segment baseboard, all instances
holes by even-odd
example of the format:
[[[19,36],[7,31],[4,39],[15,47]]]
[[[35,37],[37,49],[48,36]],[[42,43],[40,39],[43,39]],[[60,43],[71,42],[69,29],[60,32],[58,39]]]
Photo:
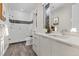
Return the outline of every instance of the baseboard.
[[[14,42],[9,44],[9,45],[21,43],[25,42],[26,44],[26,41],[22,41],[18,42]]]

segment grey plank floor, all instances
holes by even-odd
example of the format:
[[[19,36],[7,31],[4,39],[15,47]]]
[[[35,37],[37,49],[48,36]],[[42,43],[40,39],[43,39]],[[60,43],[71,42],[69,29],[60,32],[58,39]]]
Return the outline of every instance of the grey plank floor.
[[[35,52],[33,51],[32,46],[27,46],[26,47],[25,42],[21,42],[21,43],[10,44],[10,45],[4,55],[5,56],[36,56]]]

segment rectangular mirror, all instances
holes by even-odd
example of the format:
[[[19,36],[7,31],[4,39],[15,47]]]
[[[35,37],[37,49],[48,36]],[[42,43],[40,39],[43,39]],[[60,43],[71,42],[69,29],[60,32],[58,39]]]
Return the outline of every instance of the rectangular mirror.
[[[47,29],[49,25],[49,14],[47,12],[49,8],[50,3],[49,5],[49,3],[45,3],[43,6],[43,17],[44,15],[43,22],[43,27]]]

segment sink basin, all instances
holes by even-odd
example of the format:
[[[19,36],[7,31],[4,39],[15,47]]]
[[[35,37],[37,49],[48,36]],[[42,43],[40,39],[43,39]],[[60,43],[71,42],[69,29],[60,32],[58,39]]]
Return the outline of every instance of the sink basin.
[[[68,39],[69,37],[69,36],[61,34],[62,33],[52,33],[48,35],[51,36],[52,36],[63,39]]]
[[[49,34],[47,35],[63,35],[59,32],[53,32]]]
[[[68,36],[60,35],[49,35],[52,36],[59,38],[65,39],[70,38]]]

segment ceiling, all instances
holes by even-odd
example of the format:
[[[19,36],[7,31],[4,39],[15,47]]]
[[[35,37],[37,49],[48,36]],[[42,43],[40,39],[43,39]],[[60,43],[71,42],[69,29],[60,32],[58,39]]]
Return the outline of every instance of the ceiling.
[[[30,13],[37,7],[39,3],[9,3],[8,5],[11,10],[16,10],[28,13]]]

